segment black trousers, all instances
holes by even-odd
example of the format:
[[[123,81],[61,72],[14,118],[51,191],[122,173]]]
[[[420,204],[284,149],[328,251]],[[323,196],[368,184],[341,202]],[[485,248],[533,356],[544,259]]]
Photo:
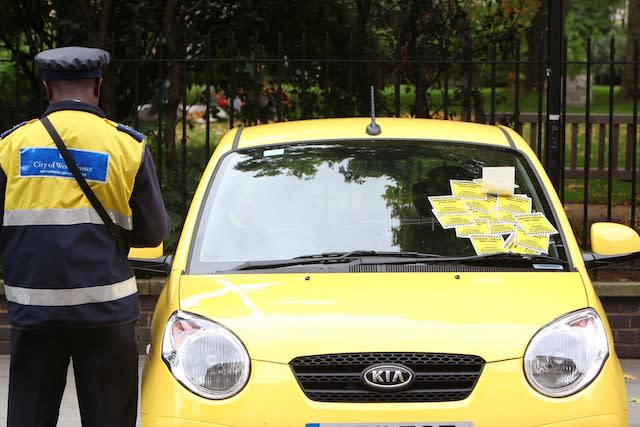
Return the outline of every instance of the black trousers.
[[[123,325],[93,328],[62,328],[39,330],[12,328],[8,407],[7,419],[9,427],[56,427],[61,400],[64,392],[69,362],[72,360],[82,425],[89,427],[134,427],[136,423],[138,394],[138,357],[136,343],[135,322]]]

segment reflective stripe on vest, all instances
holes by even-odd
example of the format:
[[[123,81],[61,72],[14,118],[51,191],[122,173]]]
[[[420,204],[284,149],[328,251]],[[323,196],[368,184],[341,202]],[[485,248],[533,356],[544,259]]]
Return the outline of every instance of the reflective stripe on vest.
[[[94,208],[59,209],[5,210],[3,221],[3,226],[20,226],[43,225],[72,225],[85,223],[96,224],[103,224],[103,222]],[[132,219],[115,211],[108,211],[109,216],[111,217],[115,224],[127,230],[132,230]]]
[[[11,302],[23,305],[42,306],[69,306],[92,303],[97,303],[113,301],[135,294],[137,291],[135,276],[116,284],[89,287],[66,289],[35,289],[5,285],[6,300]]]

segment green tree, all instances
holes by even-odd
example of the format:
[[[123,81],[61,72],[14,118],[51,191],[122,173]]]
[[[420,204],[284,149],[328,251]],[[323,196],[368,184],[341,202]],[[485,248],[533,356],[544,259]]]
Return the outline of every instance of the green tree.
[[[610,43],[611,37],[616,35],[617,24],[612,18],[617,9],[623,4],[621,0],[570,0],[567,4],[565,32],[567,39],[567,60],[574,63],[568,64],[568,74],[573,75],[585,72],[586,66],[586,48],[588,39],[592,38],[592,58],[594,62],[607,63],[610,58]],[[609,66],[603,65],[592,67],[593,72],[599,76],[604,76],[609,80]],[[624,53],[624,38],[616,37],[617,52]],[[623,58],[620,53],[618,59]]]
[[[406,58],[408,66],[401,70],[402,80],[410,82],[416,89],[414,112],[417,116],[430,116],[440,114],[443,105],[432,105],[427,94],[429,89],[443,89],[446,75],[456,94],[450,101],[461,106],[463,118],[468,119],[473,115],[477,121],[485,121],[482,99],[478,88],[488,82],[488,66],[479,66],[478,62],[491,63],[495,47],[498,61],[513,59],[521,35],[528,26],[531,18],[536,12],[537,1],[531,0],[503,0],[481,1],[457,0],[430,0],[432,1],[389,2],[375,14],[374,25],[378,28],[388,28],[396,58]],[[393,81],[394,75],[390,73],[382,77],[386,82]]]
[[[528,58],[529,60],[525,66],[524,85],[524,89],[527,94],[542,88],[538,88],[540,81],[546,47],[548,20],[548,0],[542,0],[535,5],[530,27],[526,29],[525,35]]]

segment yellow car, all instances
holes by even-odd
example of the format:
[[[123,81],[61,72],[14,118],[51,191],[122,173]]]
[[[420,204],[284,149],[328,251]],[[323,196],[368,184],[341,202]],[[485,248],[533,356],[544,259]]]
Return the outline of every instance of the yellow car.
[[[221,140],[205,171],[190,208],[164,290],[160,295],[152,322],[152,342],[143,374],[141,405],[143,426],[418,427],[627,426],[626,388],[606,316],[586,271],[603,260],[610,262],[640,251],[640,238],[630,227],[598,222],[591,229],[591,252],[581,252],[560,202],[537,157],[517,133],[505,127],[436,120],[401,118],[349,118],[297,121],[231,129]]]

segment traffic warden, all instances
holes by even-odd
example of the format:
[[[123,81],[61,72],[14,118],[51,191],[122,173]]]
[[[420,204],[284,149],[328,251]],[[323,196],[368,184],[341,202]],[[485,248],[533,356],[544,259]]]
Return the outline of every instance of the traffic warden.
[[[73,46],[43,51],[34,58],[40,68],[49,104],[41,119],[48,118],[93,192],[116,227],[121,243],[110,232],[70,171],[40,118],[23,123],[0,135],[0,191],[2,214],[1,244],[9,319],[12,326],[7,427],[56,426],[69,363],[73,363],[82,425],[123,427],[136,425],[138,390],[138,364],[135,325],[140,311],[135,277],[127,258],[128,247],[155,247],[168,235],[170,224],[161,195],[153,160],[141,133],[108,119],[98,105],[102,79],[102,67],[109,63],[110,55],[105,50]]]

